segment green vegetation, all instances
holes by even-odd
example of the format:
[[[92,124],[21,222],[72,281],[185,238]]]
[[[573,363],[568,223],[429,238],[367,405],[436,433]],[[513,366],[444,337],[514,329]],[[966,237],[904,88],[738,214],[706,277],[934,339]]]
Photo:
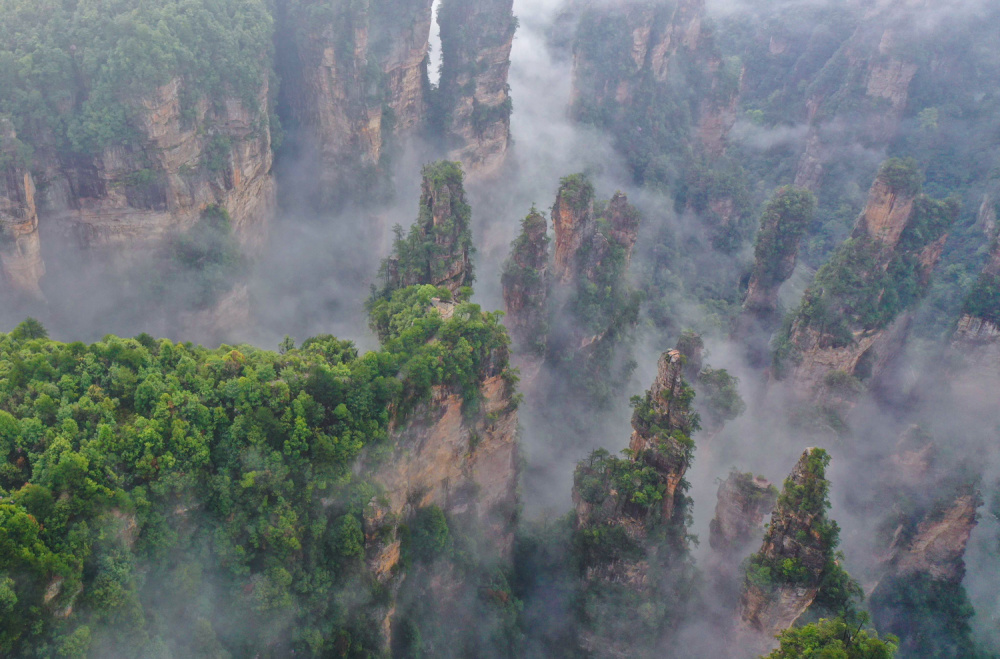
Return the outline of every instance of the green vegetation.
[[[830,455],[824,449],[812,449],[785,482],[765,538],[765,544],[775,540],[785,543],[792,542],[796,547],[789,552],[786,545],[778,546],[775,554],[756,553],[746,561],[746,582],[767,592],[784,585],[809,585],[818,588],[818,594],[811,611],[829,612],[835,615],[852,615],[856,613],[855,602],[863,596],[861,588],[846,572],[841,565],[843,556],[835,550],[839,543],[840,528],[835,521],[828,519],[826,512],[829,508],[829,482],[825,477],[825,471],[830,461]]]
[[[459,162],[440,161],[423,167],[422,173],[424,188],[420,203],[418,218],[404,239],[401,226],[394,227],[395,237],[392,254],[382,265],[380,271],[385,286],[373,297],[386,297],[399,288],[421,284],[446,285],[460,287],[470,286],[474,279],[471,258],[475,251],[471,235],[471,208],[466,201],[463,185],[464,175]]]
[[[1000,325],[1000,276],[984,272],[966,298],[962,309],[963,313],[988,321],[996,325]]]
[[[959,203],[954,199],[939,201],[920,194],[914,201],[913,209],[896,245],[887,247],[879,239],[866,235],[854,236],[841,245],[817,274],[783,333],[786,337],[795,326],[801,329],[814,328],[834,347],[843,347],[854,342],[855,332],[884,329],[905,311],[912,309],[928,290],[930,275],[927,267],[922,261],[923,251],[943,236],[959,215]],[[912,194],[919,191],[919,179],[914,163],[889,159],[879,176],[889,178],[891,184]],[[778,347],[780,353],[784,342],[779,338]]]
[[[154,3],[129,0],[59,2],[55,0],[2,0],[0,6],[0,115],[10,115],[20,140],[37,147],[55,144],[60,152],[94,156],[107,146],[126,143],[137,134],[132,121],[137,101],[176,78],[181,81],[180,95],[188,113],[202,97],[217,103],[227,96],[235,96],[252,109],[270,71],[271,18],[263,0],[211,0],[195,3],[176,0]]]
[[[913,197],[920,193],[923,182],[923,178],[919,170],[917,161],[912,158],[890,158],[881,165],[876,178],[890,187],[893,193],[905,197]]]
[[[778,637],[780,647],[761,659],[892,659],[898,647],[897,639],[891,636],[881,641],[875,632],[864,630],[864,618],[861,625],[839,618],[822,620],[800,627],[793,627],[782,632]]]
[[[799,188],[786,187],[778,190],[765,207],[760,222],[761,229],[758,233],[755,246],[755,258],[753,275],[761,286],[768,288],[780,285],[792,274],[790,265],[794,266],[794,260],[800,240],[812,221],[816,205],[815,197],[809,190]],[[793,259],[789,265],[789,258]]]
[[[871,598],[873,617],[879,628],[896,635],[901,639],[900,648],[903,655],[931,659],[986,658],[978,653],[970,625],[975,612],[962,585],[945,580],[936,580],[923,572],[891,577],[881,582]]]
[[[286,340],[281,354],[245,346],[208,349],[142,336],[130,340],[110,336],[92,346],[51,342],[39,322],[30,319],[0,339],[0,637],[15,656],[85,656],[89,648],[135,657],[162,647],[177,656],[197,656],[214,648],[241,655],[249,648],[273,648],[266,656],[348,647],[359,657],[379,647],[368,607],[349,605],[335,594],[346,588],[370,588],[377,602],[377,584],[366,582],[362,512],[379,490],[351,467],[363,449],[385,443],[390,422],[425,397],[433,385],[444,385],[474,401],[479,377],[504,371],[507,339],[497,314],[483,314],[475,305],[461,304],[447,322],[429,304],[438,291],[430,286],[404,289],[374,307],[372,321],[385,341],[385,349],[361,356],[350,343],[326,336],[306,340],[299,349]],[[409,554],[418,562],[446,554],[452,540],[440,509],[420,510],[410,526]],[[201,631],[192,635],[176,635],[176,623]]]
[[[370,325],[382,341],[384,354],[393,356],[404,379],[400,411],[406,412],[428,397],[433,386],[444,385],[461,394],[467,406],[477,406],[480,394],[479,383],[487,377],[500,374],[507,366],[509,339],[500,321],[501,312],[482,312],[478,305],[467,303],[457,304],[450,319],[445,320],[432,304],[432,300],[447,295],[448,291],[425,285],[398,290],[388,299],[379,299],[370,304]]]
[[[747,407],[738,391],[739,379],[731,375],[724,369],[705,368],[698,376],[697,385],[705,402],[705,410],[710,427],[720,427],[725,423],[736,419],[746,411]]]

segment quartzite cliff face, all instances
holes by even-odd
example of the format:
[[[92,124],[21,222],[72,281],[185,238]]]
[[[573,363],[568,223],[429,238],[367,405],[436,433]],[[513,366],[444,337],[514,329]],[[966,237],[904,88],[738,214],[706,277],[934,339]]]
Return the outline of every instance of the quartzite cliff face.
[[[851,238],[835,251],[829,262],[820,269],[797,311],[793,312],[789,333],[779,346],[776,363],[802,391],[817,396],[832,389],[845,388],[842,381],[848,376],[862,382],[877,378],[900,349],[909,327],[910,311],[928,287],[932,270],[940,258],[949,228],[957,216],[958,209],[952,201],[940,202],[920,193],[920,179],[913,163],[891,159],[884,164],[870,191],[867,205],[858,220]]]
[[[38,216],[36,204],[36,191],[32,175],[24,163],[19,162],[19,155],[15,146],[16,135],[10,126],[0,122],[0,278],[4,288],[13,292],[38,297],[41,293],[39,283],[45,271],[41,256],[38,229]]]
[[[507,82],[512,44],[517,24],[512,12],[513,0],[443,0],[439,15],[443,61],[440,88],[443,104],[447,109],[445,135],[451,159],[460,160],[471,174],[484,175],[495,173],[504,160],[510,143],[510,118],[512,103]]]
[[[297,3],[278,14],[279,70],[284,77],[282,95],[288,107],[305,158],[314,162],[318,194],[317,205],[324,206],[348,200],[361,180],[383,170],[389,144],[412,133],[426,118],[428,99],[426,64],[432,16],[432,0],[412,0],[402,3],[373,2],[370,7],[338,6],[317,13],[316,8]]]
[[[415,135],[445,143],[450,159],[461,161],[469,173],[492,173],[504,160],[509,141],[509,116],[512,107],[507,84],[511,45],[516,22],[511,12],[512,0],[443,1],[437,18],[441,27],[443,64],[440,88],[432,87],[427,71],[433,0],[380,1],[361,6],[346,6],[317,11],[314,7],[297,4],[278,11],[278,67],[283,79],[282,95],[300,154],[314,164],[314,204],[319,208],[372,200],[372,184],[387,178],[392,155]]]
[[[89,248],[112,248],[115,253],[129,258],[131,249],[152,246],[172,232],[185,231],[195,224],[207,206],[216,205],[228,211],[235,235],[249,252],[261,249],[274,205],[274,183],[271,173],[272,156],[268,118],[268,88],[265,81],[251,104],[232,97],[215,104],[204,98],[195,104],[192,118],[182,106],[183,82],[177,78],[146,96],[131,102],[138,139],[128,144],[109,146],[93,158],[67,160],[59,153],[41,151],[36,154],[45,191],[39,200],[41,222],[55,222]]]

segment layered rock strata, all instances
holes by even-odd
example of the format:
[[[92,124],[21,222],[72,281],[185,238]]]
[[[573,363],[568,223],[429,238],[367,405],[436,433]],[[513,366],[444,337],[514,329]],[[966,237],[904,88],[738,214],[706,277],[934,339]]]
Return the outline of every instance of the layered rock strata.
[[[45,222],[55,222],[87,248],[108,248],[127,258],[136,247],[152,246],[171,233],[190,229],[208,206],[217,205],[228,211],[235,235],[248,253],[262,249],[268,223],[274,209],[274,183],[271,173],[272,158],[268,113],[268,88],[265,81],[251,103],[233,97],[216,104],[205,98],[195,103],[193,110],[183,108],[184,85],[178,77],[130,104],[139,138],[127,144],[110,146],[93,158],[66,160],[62,155],[42,150],[36,153],[46,191],[40,198],[40,214]]]
[[[9,124],[0,121],[0,280],[4,289],[13,293],[37,297],[41,295],[40,281],[45,272],[41,254],[38,230],[38,214],[36,204],[36,190],[33,177],[18,153],[16,134]]]

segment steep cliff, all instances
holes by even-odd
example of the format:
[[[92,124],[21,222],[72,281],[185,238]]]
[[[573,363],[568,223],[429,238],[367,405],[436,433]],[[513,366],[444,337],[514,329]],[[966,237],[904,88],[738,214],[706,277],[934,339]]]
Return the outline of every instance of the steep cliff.
[[[790,626],[817,600],[823,585],[841,583],[847,578],[837,564],[835,552],[839,533],[838,525],[827,517],[829,484],[824,475],[830,458],[823,449],[807,449],[785,482],[759,552],[750,557],[740,605],[740,617],[743,626],[769,639]]]
[[[293,135],[301,155],[315,163],[316,204],[322,207],[346,202],[364,193],[366,180],[369,185],[385,175],[394,141],[400,141],[423,125],[428,109],[426,66],[431,20],[432,0],[382,0],[362,5],[346,3],[323,8],[311,3],[293,2],[277,10],[279,71],[283,78],[282,99],[287,108]]]
[[[764,517],[771,513],[778,497],[778,490],[764,477],[733,471],[719,486],[715,515],[710,525],[710,545],[712,549],[723,554],[737,555],[764,530]]]
[[[640,214],[620,191],[607,201],[598,200],[593,185],[583,173],[563,177],[551,214],[554,231],[551,258],[544,217],[533,210],[524,223],[522,234],[515,240],[503,274],[505,303],[515,341],[515,359],[525,370],[528,387],[544,361],[558,371],[562,387],[587,388],[605,403],[612,382],[624,382],[631,369],[628,358],[615,356],[638,320],[639,298],[626,278],[639,231]]]
[[[585,349],[602,340],[619,325],[628,323],[630,296],[625,277],[638,236],[640,218],[637,210],[631,206],[623,193],[617,192],[608,203],[596,200],[593,186],[585,176],[579,174],[563,178],[552,212],[555,241],[552,272],[557,286],[569,292],[569,297],[560,328],[560,341],[577,349]]]
[[[41,294],[39,283],[45,271],[41,255],[38,231],[38,218],[34,180],[23,155],[23,146],[17,140],[12,126],[7,121],[0,121],[0,273],[5,291],[37,297]]]
[[[447,110],[444,129],[450,158],[461,161],[471,174],[486,175],[494,173],[504,161],[510,142],[510,115],[513,107],[507,82],[512,44],[517,23],[512,12],[513,0],[443,0],[439,12],[443,60],[439,93],[442,97],[438,103]]]
[[[775,358],[775,373],[780,377],[788,376],[801,390],[814,396],[835,390],[847,394],[861,382],[875,378],[901,347],[909,325],[909,312],[928,289],[931,273],[940,258],[948,229],[959,214],[956,200],[938,201],[920,193],[920,176],[913,162],[891,159],[882,165],[851,238],[839,247],[819,271],[797,310],[789,316],[785,330],[779,337]]]
[[[108,247],[127,257],[129,248],[153,245],[171,233],[190,229],[209,205],[217,205],[228,210],[236,236],[249,252],[261,249],[274,204],[274,182],[271,175],[272,156],[268,123],[268,86],[263,82],[251,102],[231,96],[216,104],[204,98],[189,109],[182,106],[186,93],[183,81],[177,77],[150,94],[134,100],[128,107],[134,116],[135,139],[129,145],[109,145],[97,156],[66,161],[64,154],[39,152],[39,161],[45,164],[40,175],[47,189],[41,200],[43,220],[56,222],[88,248]]]
[[[470,286],[474,278],[471,256],[474,252],[471,235],[471,208],[466,201],[463,184],[464,174],[460,165],[454,162],[442,161],[424,167],[418,217],[404,240],[399,227],[392,255],[383,265],[383,275],[385,279],[384,293],[417,284],[426,284],[446,288],[456,296],[462,288]]]
[[[680,619],[672,612],[683,607],[683,599],[667,595],[687,589],[687,546],[688,502],[684,477],[692,459],[694,446],[690,435],[698,430],[697,415],[690,410],[694,392],[683,379],[685,357],[676,349],[661,355],[656,379],[643,398],[634,398],[633,434],[624,460],[599,449],[579,464],[574,475],[573,497],[576,513],[576,537],[582,553],[584,609],[581,637],[583,649],[600,656],[632,656],[671,634]],[[642,628],[637,630],[633,616],[636,602],[659,603],[651,606]]]
[[[542,214],[533,209],[522,222],[522,230],[517,239],[512,243],[510,255],[504,266],[501,280],[506,314],[505,323],[511,335],[516,353],[539,356],[544,355],[547,340],[549,277],[549,238],[547,234],[547,220]]]

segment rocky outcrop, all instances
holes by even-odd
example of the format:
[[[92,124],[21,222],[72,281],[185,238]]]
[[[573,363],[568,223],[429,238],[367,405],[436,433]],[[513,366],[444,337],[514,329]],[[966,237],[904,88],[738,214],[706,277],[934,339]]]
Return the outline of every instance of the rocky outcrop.
[[[474,278],[471,256],[474,249],[471,238],[471,209],[466,200],[463,183],[464,175],[459,163],[443,161],[424,167],[418,218],[406,238],[398,237],[393,254],[385,264],[386,291],[419,284],[428,284],[449,289],[454,296],[463,288],[471,285]]]
[[[673,61],[682,50],[690,53],[699,48],[704,37],[702,27],[705,5],[704,0],[683,0],[666,7],[656,7],[644,2],[629,2],[613,6],[596,5],[584,8],[574,56],[574,94],[573,103],[579,112],[581,102],[603,106],[614,104],[625,106],[633,100],[643,78],[648,76],[658,84],[665,83],[670,76]],[[622,39],[621,48],[616,48],[621,54],[623,70],[618,70],[619,75],[611,75],[606,62],[592,59],[599,45],[586,41],[593,37],[591,25],[599,22],[614,28],[613,38]]]
[[[635,208],[630,205],[625,194],[617,191],[606,206],[597,204],[593,187],[584,175],[574,175],[563,179],[552,213],[555,238],[553,276],[559,284],[578,283],[583,280],[596,281],[606,263],[617,255],[621,257],[623,269],[627,269],[638,235],[640,217]],[[599,220],[605,220],[606,228],[602,228]]]
[[[766,207],[762,215],[755,248],[755,261],[743,306],[744,310],[758,316],[772,316],[778,311],[778,288],[793,274],[797,261],[799,244],[802,236],[811,222],[816,203],[813,195],[806,190],[786,187],[779,190]]]
[[[668,521],[675,515],[677,489],[683,479],[690,461],[693,446],[690,441],[691,423],[690,403],[693,398],[693,392],[684,380],[683,374],[685,358],[678,349],[663,354],[658,363],[657,377],[645,396],[645,401],[636,407],[632,419],[633,432],[628,447],[635,456],[656,469],[664,486],[661,508],[663,520]]]
[[[825,479],[825,468],[829,460],[825,451],[813,448],[806,450],[785,482],[759,552],[751,557],[740,603],[740,617],[743,626],[770,638],[790,626],[810,607],[817,596],[824,576],[831,566],[833,549],[830,533],[831,523],[826,517],[826,503],[828,483]]]
[[[34,180],[19,152],[16,134],[8,122],[0,121],[0,281],[5,289],[15,293],[36,297],[41,295],[39,284],[45,270],[41,254],[38,230],[38,218]]]
[[[510,256],[504,266],[502,277],[502,285],[505,313],[505,324],[511,336],[515,352],[521,354],[544,355],[547,336],[549,244],[546,217],[534,209],[523,221],[521,234],[512,244]]]
[[[695,448],[690,436],[698,428],[690,406],[694,395],[683,379],[684,358],[678,350],[671,350],[660,357],[658,375],[643,399],[635,402],[632,439],[625,458],[617,458],[600,449],[579,464],[574,475],[573,499],[576,513],[577,541],[582,551],[584,614],[581,643],[584,650],[596,656],[638,656],[647,644],[658,642],[677,622],[669,617],[669,607],[655,607],[670,597],[673,580],[684,579],[687,551],[687,505],[685,475]],[[654,635],[650,639],[648,631],[626,633],[634,624],[634,608],[645,601],[659,613]]]
[[[729,555],[737,555],[764,530],[764,518],[771,513],[777,500],[778,493],[776,488],[765,478],[746,473],[732,471],[725,481],[721,483],[718,491],[715,515],[710,525],[710,547],[717,552]]]
[[[923,573],[936,580],[945,580],[957,583],[964,577],[964,556],[968,541],[977,522],[977,510],[982,503],[977,493],[963,493],[947,504],[939,507],[920,522],[914,535],[907,541],[902,540],[902,528],[897,529],[890,551],[891,557],[888,562],[896,574]]]
[[[775,360],[775,373],[780,376],[789,375],[798,390],[817,398],[830,393],[850,393],[864,382],[878,378],[902,347],[910,325],[910,312],[928,288],[931,274],[940,257],[948,230],[959,212],[954,201],[938,201],[920,194],[920,177],[914,162],[891,159],[882,165],[850,240],[844,243],[818,272],[791,319],[788,334],[781,338]]]
[[[797,262],[799,245],[802,237],[811,222],[815,206],[815,197],[806,189],[786,187],[779,190],[766,206],[761,218],[755,246],[755,258],[741,315],[737,321],[733,336],[746,344],[751,362],[757,364],[766,363],[767,345],[771,335],[779,321],[779,305],[778,294],[781,286],[793,273]]]
[[[443,60],[440,93],[447,108],[446,139],[450,148],[449,158],[461,161],[471,174],[483,176],[495,173],[503,163],[510,143],[510,118],[512,106],[508,81],[511,48],[517,24],[512,12],[513,0],[443,0],[439,15]]]
[[[263,82],[252,102],[230,97],[219,103],[203,98],[191,108],[182,107],[185,91],[183,82],[177,78],[146,96],[131,100],[132,124],[139,137],[130,143],[105,147],[97,157],[67,159],[65,155],[43,150],[36,152],[46,192],[40,196],[39,210],[43,222],[55,222],[87,248],[112,248],[115,254],[131,256],[135,248],[154,246],[167,235],[192,228],[206,208],[215,204],[228,211],[235,235],[248,252],[261,250],[274,204],[267,82]]]

